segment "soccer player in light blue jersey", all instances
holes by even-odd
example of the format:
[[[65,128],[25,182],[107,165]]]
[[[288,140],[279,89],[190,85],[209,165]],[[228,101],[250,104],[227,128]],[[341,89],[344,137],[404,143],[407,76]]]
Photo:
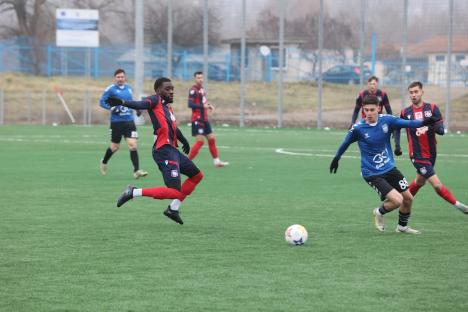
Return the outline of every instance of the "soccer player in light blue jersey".
[[[107,87],[100,99],[100,106],[110,111],[110,130],[111,142],[100,164],[100,170],[102,175],[106,175],[108,168],[108,162],[114,153],[119,149],[122,136],[124,137],[128,146],[130,153],[130,158],[134,167],[133,176],[137,179],[145,176],[149,173],[139,168],[139,159],[137,149],[137,144],[138,134],[134,120],[133,110],[127,107],[121,106],[112,107],[106,102],[109,97],[116,97],[126,101],[132,101],[132,89],[126,82],[126,77],[124,69],[117,69],[114,74],[114,78],[115,82]],[[137,111],[137,115],[140,115],[139,111]]]
[[[408,226],[408,222],[410,215],[413,198],[408,188],[408,182],[402,174],[395,166],[390,140],[391,135],[394,130],[402,128],[417,128],[423,126],[434,124],[437,120],[433,117],[427,118],[423,120],[406,120],[390,115],[383,115],[378,113],[378,105],[379,101],[376,96],[370,95],[363,100],[363,111],[366,117],[352,126],[338,150],[330,166],[330,173],[336,173],[340,159],[349,146],[354,142],[358,142],[361,156],[361,174],[364,179],[379,195],[382,201],[381,206],[373,210],[375,225],[378,231],[384,232],[384,215],[394,209],[399,208],[399,220],[396,232],[401,233],[420,234],[420,231],[413,229]]]

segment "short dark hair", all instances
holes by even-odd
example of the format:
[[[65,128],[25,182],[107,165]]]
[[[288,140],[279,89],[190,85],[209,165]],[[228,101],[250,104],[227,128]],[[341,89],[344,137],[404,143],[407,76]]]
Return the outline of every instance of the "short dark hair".
[[[159,78],[155,81],[154,86],[154,91],[157,92],[157,90],[161,87],[164,82],[171,82],[171,80],[170,79],[165,77],[160,77],[162,78]]]
[[[203,75],[203,72],[201,71],[196,71],[193,75],[193,77],[196,77],[198,75]]]
[[[125,74],[125,73],[124,69],[120,68],[116,70],[115,69],[114,76],[114,77],[121,73]]]
[[[379,78],[376,76],[370,76],[367,81],[370,82],[374,80],[377,82],[379,82]]]
[[[365,97],[363,101],[362,105],[372,104],[377,105],[379,102],[379,98],[378,100],[377,96],[371,95],[369,95]]]
[[[423,84],[419,81],[413,81],[415,82],[411,82],[408,87],[408,91],[410,88],[419,87],[421,89],[423,89]]]

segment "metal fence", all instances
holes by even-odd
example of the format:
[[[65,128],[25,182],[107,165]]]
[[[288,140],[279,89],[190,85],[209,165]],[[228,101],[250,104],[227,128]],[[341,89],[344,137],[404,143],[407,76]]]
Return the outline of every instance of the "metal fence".
[[[381,86],[400,88],[399,101],[394,100],[392,105],[403,106],[407,103],[406,87],[410,81],[419,80],[428,85],[437,86],[444,99],[439,105],[444,107],[448,127],[451,120],[452,89],[457,88],[457,96],[465,93],[459,90],[468,86],[468,22],[465,17],[468,12],[468,6],[464,0],[397,0],[338,0],[288,1],[284,0],[251,2],[236,0],[229,3],[229,17],[237,22],[226,21],[238,30],[230,32],[231,36],[215,46],[209,45],[203,35],[203,45],[187,48],[172,46],[172,41],[157,45],[145,45],[139,60],[135,58],[135,44],[103,45],[98,48],[61,48],[49,43],[40,47],[40,58],[30,58],[31,53],[37,53],[29,43],[28,38],[18,38],[0,42],[0,72],[20,72],[48,76],[67,76],[90,77],[94,79],[109,78],[117,67],[123,67],[132,78],[137,62],[144,63],[144,78],[167,76],[184,81],[190,80],[194,71],[205,69],[209,81],[240,82],[239,123],[243,127],[246,118],[244,109],[245,103],[249,101],[246,89],[250,83],[259,81],[276,85],[278,92],[276,110],[270,112],[280,128],[289,103],[284,103],[283,95],[284,83],[305,82],[304,87],[318,88],[317,97],[307,99],[316,115],[311,117],[310,124],[321,128],[327,106],[323,102],[323,83],[354,84],[356,92],[365,85],[366,78],[372,74],[379,76]],[[308,9],[319,17],[315,45],[307,45],[304,38],[298,39],[286,31],[288,27],[285,21],[299,16]],[[276,38],[263,39],[246,32],[252,29],[262,10],[260,2],[271,7],[271,11],[279,18],[277,29],[280,35]],[[323,22],[327,20],[346,21],[356,41],[348,47],[334,48],[326,45],[329,39],[323,31],[332,26]],[[199,3],[206,7],[214,4],[206,0]],[[2,105],[11,100],[9,96],[4,96]],[[2,116],[11,114],[5,109]],[[424,19],[427,14],[432,19]],[[167,25],[172,33],[172,25]],[[35,64],[32,59],[39,59]]]

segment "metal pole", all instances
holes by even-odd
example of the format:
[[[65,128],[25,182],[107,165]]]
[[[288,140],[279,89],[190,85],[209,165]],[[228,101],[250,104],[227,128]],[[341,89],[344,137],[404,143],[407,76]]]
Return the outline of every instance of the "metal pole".
[[[446,77],[447,81],[446,82],[447,87],[446,94],[447,92],[447,97],[445,105],[445,127],[446,131],[450,131],[449,125],[450,127],[450,113],[451,91],[451,75],[452,53],[453,29],[453,20],[454,0],[449,0],[449,16],[448,39],[447,63],[447,73]]]
[[[44,125],[46,124],[47,108],[47,90],[43,90],[42,95],[42,125]]]
[[[401,101],[401,108],[405,108],[406,98],[406,89],[407,85],[406,76],[407,78],[406,69],[407,46],[408,17],[408,0],[403,0],[404,4],[403,13],[403,20],[402,41],[401,56],[402,60],[401,67],[401,81],[400,85]]]
[[[241,30],[241,43],[240,47],[241,51],[240,68],[240,121],[240,127],[244,127],[245,123],[245,111],[244,113],[245,107],[245,62],[246,52],[245,54],[246,46],[246,0],[242,0],[242,7]]]
[[[317,114],[317,128],[320,129],[322,128],[322,106],[323,90],[322,67],[322,57],[323,43],[324,13],[324,5],[323,0],[320,0],[320,7],[319,24],[318,47],[318,91]]]
[[[365,24],[366,4],[366,0],[361,0],[361,12],[360,37],[359,56],[360,76],[360,85],[362,86],[364,82],[363,60],[364,47],[365,33]]]
[[[167,41],[167,77],[170,78],[172,77],[172,67],[173,45],[173,2],[172,0],[168,0],[167,5],[168,22]]]
[[[204,0],[203,21],[203,62],[204,84],[204,88],[206,92],[208,89],[208,74],[209,70],[208,65],[208,0]]]
[[[4,92],[3,90],[0,90],[0,125],[3,125],[4,123]]]
[[[142,95],[142,89],[144,73],[144,51],[143,53],[144,45],[144,13],[143,9],[144,5],[144,0],[135,0],[135,59],[134,63],[135,65],[134,76],[135,98],[139,100]]]
[[[87,123],[87,103],[88,91],[85,91],[84,93],[82,106],[83,118],[83,125],[86,125]]]
[[[280,12],[279,21],[279,55],[278,66],[279,70],[278,83],[278,98],[277,121],[277,127],[280,128],[282,127],[283,119],[283,75],[284,53],[284,23],[285,15],[284,17],[285,5],[285,0],[279,0],[279,8]]]
[[[28,92],[27,95],[27,120],[30,125],[32,121],[32,96],[31,92]]]

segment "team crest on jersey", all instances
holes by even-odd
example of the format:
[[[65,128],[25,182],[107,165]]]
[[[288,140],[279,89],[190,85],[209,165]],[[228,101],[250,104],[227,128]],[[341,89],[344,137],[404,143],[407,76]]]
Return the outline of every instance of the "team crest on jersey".
[[[430,111],[424,111],[424,115],[426,118],[431,117],[432,117],[432,112]]]
[[[415,119],[422,120],[420,119],[424,119],[423,118],[422,112],[415,112]]]
[[[389,131],[388,126],[386,123],[382,125],[382,129],[384,133],[388,133],[388,129]]]

